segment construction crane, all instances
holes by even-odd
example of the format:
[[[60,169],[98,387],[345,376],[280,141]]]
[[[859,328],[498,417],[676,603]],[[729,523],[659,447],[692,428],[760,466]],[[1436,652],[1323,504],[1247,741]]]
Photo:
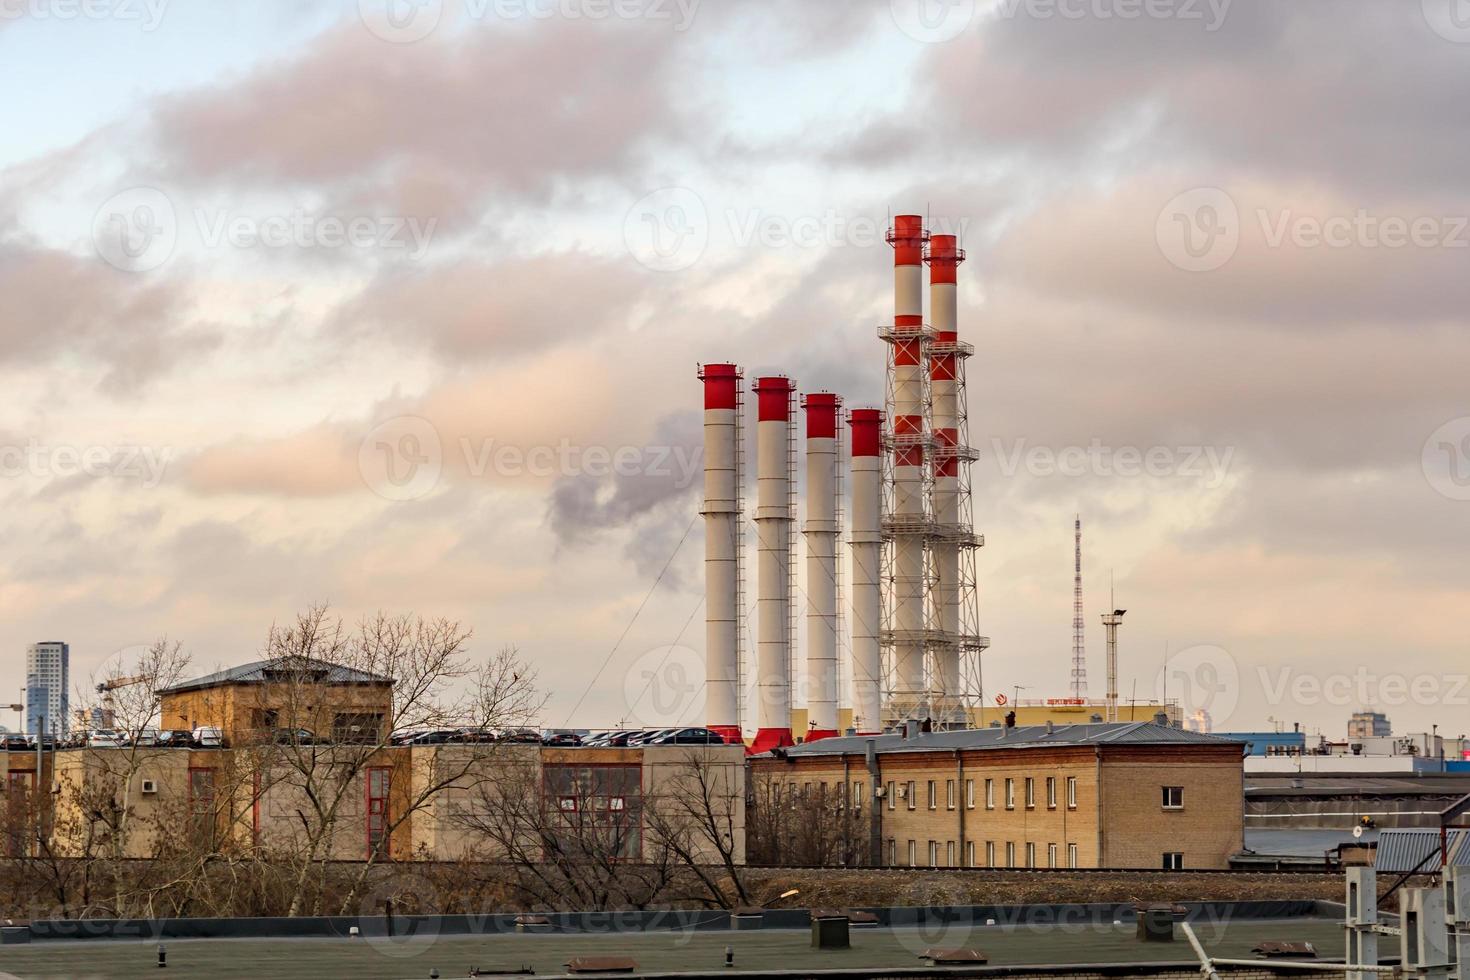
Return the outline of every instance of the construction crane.
[[[118,677],[96,684],[96,691],[101,697],[105,704],[110,708],[114,701],[113,692],[119,689],[147,682],[152,678],[147,675],[135,675]]]

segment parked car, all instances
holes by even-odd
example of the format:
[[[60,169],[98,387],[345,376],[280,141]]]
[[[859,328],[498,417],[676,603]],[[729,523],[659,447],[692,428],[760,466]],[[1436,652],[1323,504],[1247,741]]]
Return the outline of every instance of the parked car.
[[[474,728],[460,729],[446,741],[455,744],[484,744],[493,743],[498,740],[496,733],[488,729]]]
[[[34,751],[26,735],[19,733],[6,733],[0,736],[0,749],[9,752],[19,752]]]
[[[584,744],[583,739],[575,733],[569,732],[550,732],[542,734],[542,745],[557,747],[579,747]]]
[[[725,744],[724,738],[717,733],[705,728],[692,727],[683,729],[673,729],[662,732],[641,744],[654,745],[716,745]]]
[[[126,735],[122,732],[111,729],[96,729],[88,732],[86,736],[86,746],[93,748],[123,748],[126,744]]]
[[[203,748],[218,748],[223,747],[224,741],[222,731],[218,726],[202,726],[194,728],[191,736],[194,747]]]
[[[496,741],[520,744],[541,744],[542,739],[539,732],[523,729],[506,730],[499,733]]]
[[[153,744],[158,747],[192,747],[194,743],[192,732],[185,730],[164,730],[156,733]]]
[[[272,734],[273,740],[277,745],[294,745],[309,746],[323,743],[312,731],[304,729],[275,729]]]
[[[605,747],[626,747],[638,744],[643,739],[657,733],[653,731],[643,730],[623,730],[610,733],[608,737],[600,744]]]
[[[444,729],[419,732],[403,744],[416,745],[431,745],[444,744],[453,740],[461,732],[457,729]]]
[[[60,741],[55,734],[46,734],[42,735],[32,734],[26,737],[28,746],[31,750],[37,749],[38,741],[43,751],[53,751],[60,746]]]

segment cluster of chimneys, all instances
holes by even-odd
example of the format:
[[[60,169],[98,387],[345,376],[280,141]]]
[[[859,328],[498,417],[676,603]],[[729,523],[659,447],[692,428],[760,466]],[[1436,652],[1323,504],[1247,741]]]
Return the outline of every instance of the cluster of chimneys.
[[[962,443],[961,363],[971,350],[956,334],[956,269],[965,258],[953,235],[927,235],[919,215],[899,215],[887,235],[895,256],[895,317],[878,332],[887,345],[887,414],[875,408],[857,408],[844,413],[851,446],[851,675],[853,725],[861,732],[879,731],[885,710],[899,719],[918,717],[942,724],[966,723],[960,668],[962,650],[979,648],[962,613],[961,551],[978,543],[966,521],[959,464],[974,457]],[[794,574],[796,511],[795,477],[798,401],[795,384],[784,374],[758,377],[751,386],[756,402],[756,469],[757,603],[754,752],[790,744],[796,597]],[[734,363],[702,365],[705,413],[706,635],[708,725],[731,741],[741,738],[744,507],[743,374]],[[806,605],[808,625],[805,672],[809,741],[838,733],[838,545],[841,486],[842,398],[817,391],[799,399],[806,422]],[[930,325],[923,320],[923,265],[930,266]],[[885,691],[883,648],[890,648],[891,675]],[[885,483],[892,513],[885,513]]]

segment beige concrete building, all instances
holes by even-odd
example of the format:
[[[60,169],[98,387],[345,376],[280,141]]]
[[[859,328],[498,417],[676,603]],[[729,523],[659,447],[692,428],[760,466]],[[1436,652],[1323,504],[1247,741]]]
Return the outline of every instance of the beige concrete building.
[[[843,799],[868,815],[854,825],[869,836],[864,850],[885,866],[1080,868],[1223,868],[1243,846],[1242,744],[1152,723],[1134,723],[975,729],[969,731],[827,739],[750,761],[756,801],[772,797],[762,786],[784,786],[787,797]]]

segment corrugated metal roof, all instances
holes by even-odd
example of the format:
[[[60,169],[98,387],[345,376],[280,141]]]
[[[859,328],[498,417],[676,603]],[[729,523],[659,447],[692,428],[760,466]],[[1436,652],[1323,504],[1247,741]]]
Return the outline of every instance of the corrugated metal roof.
[[[1417,869],[1423,873],[1433,873],[1441,870],[1441,838],[1438,829],[1386,829],[1380,831],[1374,865],[1376,870],[1391,873],[1407,873]],[[1470,866],[1470,831],[1450,830],[1448,834],[1448,857],[1451,866]]]
[[[240,665],[159,689],[156,694],[176,693],[232,684],[264,683],[273,674],[289,674],[293,673],[320,674],[312,682],[332,684],[374,684],[393,683],[390,678],[323,661],[311,661],[298,658],[276,658]]]
[[[987,728],[922,733],[907,739],[897,733],[874,736],[848,736],[829,738],[784,749],[789,757],[802,757],[864,753],[869,741],[874,742],[876,751],[882,753],[967,749],[1031,748],[1051,745],[1108,744],[1154,745],[1159,744],[1230,744],[1232,740],[1147,722],[1058,725],[1049,730],[1044,726],[1024,726],[1011,729]]]

